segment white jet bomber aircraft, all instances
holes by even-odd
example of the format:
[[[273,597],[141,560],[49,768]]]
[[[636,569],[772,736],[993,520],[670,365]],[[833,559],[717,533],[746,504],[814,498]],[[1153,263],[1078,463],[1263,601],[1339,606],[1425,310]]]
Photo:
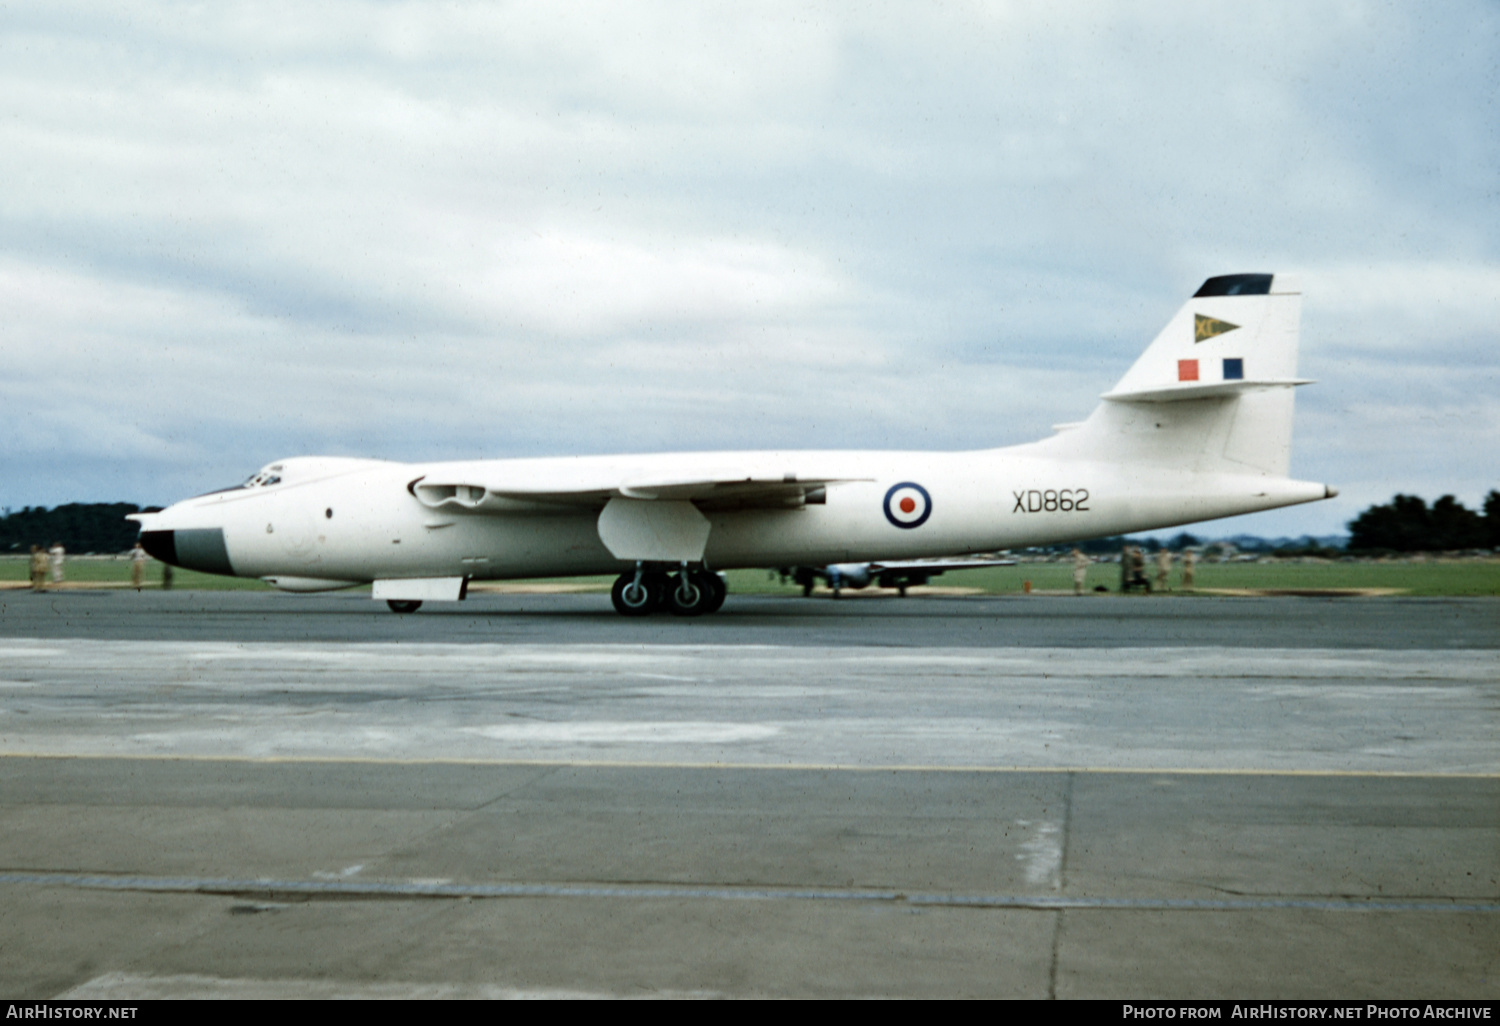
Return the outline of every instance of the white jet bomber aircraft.
[[[463,599],[468,581],[620,573],[611,595],[620,614],[641,616],[663,607],[684,617],[715,611],[725,599],[719,569],[809,566],[984,552],[1162,528],[1329,498],[1334,488],[1288,478],[1294,400],[1299,327],[1300,289],[1284,275],[1239,274],[1209,278],[1084,422],[1059,426],[1052,438],[1013,447],[956,452],[779,451],[600,456],[407,464],[365,459],[301,457],[270,464],[242,485],[185,500],[157,513],[137,514],[146,551],[169,564],[213,573],[260,578],[288,591],[332,590],[373,582],[372,595],[398,612],[412,612],[424,601]]]

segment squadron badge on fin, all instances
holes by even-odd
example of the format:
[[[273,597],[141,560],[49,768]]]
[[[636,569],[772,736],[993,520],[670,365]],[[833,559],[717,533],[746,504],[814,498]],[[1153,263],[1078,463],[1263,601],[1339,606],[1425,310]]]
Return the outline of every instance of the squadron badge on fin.
[[[1195,344],[1216,336],[1238,329],[1240,326],[1229,322],[1212,318],[1199,314],[1195,314]]]

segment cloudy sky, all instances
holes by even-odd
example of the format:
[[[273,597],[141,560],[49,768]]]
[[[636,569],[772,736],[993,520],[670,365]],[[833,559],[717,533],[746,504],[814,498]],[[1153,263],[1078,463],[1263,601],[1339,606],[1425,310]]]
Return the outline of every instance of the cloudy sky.
[[[1500,7],[1493,3],[787,3],[256,3],[54,3],[0,7],[0,505],[116,500],[160,504],[237,481],[278,456],[319,453],[416,460],[708,448],[976,448],[1027,441],[1085,415],[1205,276],[1240,271],[1297,272],[1305,286],[1301,372],[1321,383],[1300,390],[1293,474],[1343,488],[1339,500],[1209,526],[1206,533],[1328,533],[1392,493],[1454,494],[1474,508],[1500,474]]]

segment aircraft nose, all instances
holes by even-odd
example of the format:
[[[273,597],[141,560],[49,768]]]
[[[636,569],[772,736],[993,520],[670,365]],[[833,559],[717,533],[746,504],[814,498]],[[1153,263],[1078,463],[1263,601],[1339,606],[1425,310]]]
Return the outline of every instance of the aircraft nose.
[[[235,572],[229,559],[222,528],[195,528],[189,529],[142,531],[140,538],[142,546],[151,556],[161,561],[178,567],[210,573],[233,576]]]
[[[173,565],[178,565],[175,547],[175,531],[169,530],[147,530],[141,532],[140,537],[141,544],[148,554],[159,561]]]

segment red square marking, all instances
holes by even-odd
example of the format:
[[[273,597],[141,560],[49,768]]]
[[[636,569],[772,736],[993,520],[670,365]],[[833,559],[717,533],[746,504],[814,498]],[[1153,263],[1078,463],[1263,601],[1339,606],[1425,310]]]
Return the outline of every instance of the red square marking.
[[[1179,381],[1199,381],[1199,362],[1195,359],[1190,360],[1178,360],[1178,369]]]

